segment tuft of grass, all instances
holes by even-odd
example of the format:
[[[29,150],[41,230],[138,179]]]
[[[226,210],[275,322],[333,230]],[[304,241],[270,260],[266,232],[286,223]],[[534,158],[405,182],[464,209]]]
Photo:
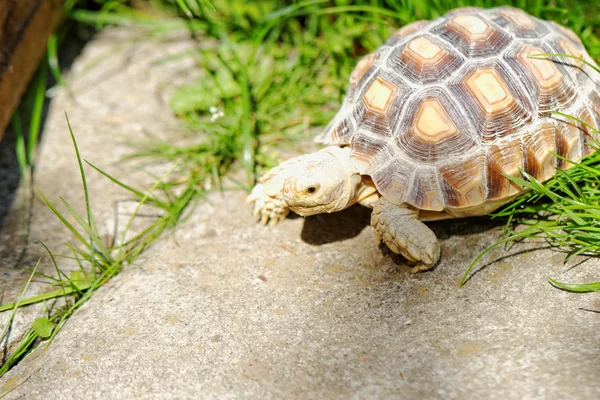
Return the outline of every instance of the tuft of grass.
[[[13,316],[16,308],[56,298],[66,298],[66,306],[48,311],[48,316],[39,318],[33,324],[31,328],[0,369],[0,377],[38,344],[40,340],[47,339],[49,344],[72,313],[91,297],[97,289],[121,271],[123,267],[130,264],[166,229],[173,228],[182,217],[187,207],[200,192],[199,181],[190,181],[185,188],[176,194],[163,187],[164,199],[154,194],[172,171],[157,181],[154,186],[145,191],[131,187],[91,164],[86,162],[91,167],[134,196],[138,202],[138,206],[128,222],[121,241],[109,246],[103,243],[97,230],[91,208],[84,165],[71,125],[66,118],[81,176],[82,186],[86,207],[86,217],[81,216],[65,199],[60,198],[63,207],[66,211],[62,212],[38,189],[39,196],[67,228],[75,239],[75,244],[65,243],[79,267],[78,271],[72,272],[69,276],[61,270],[52,252],[46,248],[57,272],[57,276],[41,275],[60,289],[26,299],[19,298],[17,302],[0,306],[0,312],[13,309]],[[150,206],[158,211],[156,219],[150,226],[130,239],[124,240],[132,221],[142,205]],[[32,273],[32,277],[36,274],[37,264]]]

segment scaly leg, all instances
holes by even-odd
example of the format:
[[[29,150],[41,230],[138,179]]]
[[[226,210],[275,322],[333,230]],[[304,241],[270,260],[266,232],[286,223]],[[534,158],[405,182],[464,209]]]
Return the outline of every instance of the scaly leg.
[[[399,206],[391,203],[382,197],[377,202],[374,207],[371,218],[371,224],[375,229],[381,239],[394,253],[402,255],[408,260],[419,263],[410,270],[414,273],[432,268],[440,258],[440,247],[436,236],[424,223],[418,220],[418,210],[406,204]]]

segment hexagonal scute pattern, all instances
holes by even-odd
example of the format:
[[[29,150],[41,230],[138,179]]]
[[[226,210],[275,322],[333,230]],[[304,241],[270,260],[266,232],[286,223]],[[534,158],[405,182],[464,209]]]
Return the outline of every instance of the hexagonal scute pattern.
[[[415,90],[404,83],[397,75],[383,71],[369,81],[365,86],[362,92],[362,96],[355,102],[352,115],[357,125],[360,129],[367,130],[374,135],[385,137],[389,137],[393,136],[399,119],[403,115],[401,109],[405,99],[411,95]]]
[[[540,54],[548,54],[554,52],[549,46],[545,45],[536,46],[528,43],[519,43],[511,48],[502,56],[506,64],[514,70],[516,76],[520,77],[528,93],[534,94],[532,105],[536,106],[539,114],[545,115],[554,110],[564,109],[574,102],[578,94],[577,88],[569,77],[569,73],[564,65]]]
[[[542,38],[549,33],[549,30],[546,23],[531,16],[522,10],[508,6],[503,7],[499,7],[491,17],[491,20],[499,26],[519,38],[531,39]]]
[[[448,86],[456,101],[464,107],[469,119],[475,126],[476,134],[485,143],[490,143],[497,139],[520,132],[532,122],[537,113],[536,108],[529,97],[530,93],[525,93],[515,76],[508,70],[506,65],[495,60],[491,63],[476,64],[465,70],[450,81]]]
[[[394,136],[397,146],[415,162],[434,164],[440,160],[463,155],[477,145],[476,139],[470,135],[472,129],[467,122],[466,117],[461,113],[460,109],[447,93],[434,89],[424,93],[422,98],[414,98],[408,105],[406,109],[407,118],[403,119],[399,129],[404,133]]]
[[[454,49],[448,48],[439,39],[426,35],[420,35],[411,39],[403,45],[398,47],[393,50],[388,59],[388,66],[402,76],[416,84],[427,84],[442,81],[446,79],[458,68],[463,64],[464,60]]]
[[[488,57],[497,55],[511,43],[512,39],[508,33],[503,31],[486,19],[482,15],[474,14],[462,14],[452,17],[443,24],[431,30],[456,48],[467,58],[473,58]]]
[[[522,169],[543,182],[554,174],[557,167],[566,168],[572,165],[552,153],[576,161],[591,151],[589,144],[595,133],[589,127],[600,128],[600,78],[581,60],[556,56],[536,56],[536,54],[564,53],[593,63],[577,36],[571,31],[554,23],[537,19],[516,8],[506,7],[487,9],[467,7],[454,10],[432,21],[416,21],[400,29],[377,51],[361,59],[350,77],[347,94],[342,108],[317,140],[326,144],[352,146],[351,158],[361,174],[370,176],[380,193],[394,203],[408,203],[421,209],[433,211],[469,209],[476,213],[479,205],[491,200],[495,206],[509,200],[522,189],[504,175],[519,177]],[[583,123],[552,114],[554,110],[578,117]],[[489,212],[490,206],[479,210]]]

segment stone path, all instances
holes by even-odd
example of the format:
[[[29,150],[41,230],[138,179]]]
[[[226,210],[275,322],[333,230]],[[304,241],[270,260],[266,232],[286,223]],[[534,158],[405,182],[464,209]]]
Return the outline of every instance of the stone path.
[[[580,295],[559,291],[546,283],[549,276],[572,282],[598,279],[598,260],[573,269],[562,266],[563,255],[547,250],[522,252],[536,244],[493,251],[488,260],[500,260],[481,270],[462,290],[456,286],[467,265],[479,252],[500,237],[500,227],[484,218],[442,222],[431,225],[441,239],[443,258],[436,270],[411,276],[403,262],[380,245],[369,223],[369,211],[357,206],[337,214],[290,219],[274,228],[256,225],[242,192],[212,193],[176,232],[162,239],[137,261],[105,286],[71,318],[49,347],[41,346],[0,381],[0,395],[7,393],[7,399],[34,398],[72,399],[79,398],[335,398],[552,399],[599,399],[600,393],[600,293]],[[85,158],[133,183],[145,177],[112,164],[129,149],[121,144],[124,134],[136,139],[145,130],[167,134],[178,127],[167,106],[168,88],[185,79],[185,64],[165,66],[153,63],[157,58],[186,48],[187,44],[176,40],[166,43],[127,41],[131,32],[110,29],[91,42],[76,62],[71,73],[74,100],[60,89],[53,101],[45,128],[36,183],[54,201],[60,194],[82,208],[80,185],[63,112],[67,110]],[[107,222],[114,218],[115,202],[125,196],[97,175],[89,173],[97,219]],[[31,229],[54,250],[69,236],[37,201]],[[3,302],[14,299],[24,278],[2,262],[4,271],[19,276],[3,286]],[[44,307],[30,307],[16,325],[22,327]],[[32,247],[25,260],[30,263],[44,252]],[[11,238],[10,224],[3,224],[3,243]]]

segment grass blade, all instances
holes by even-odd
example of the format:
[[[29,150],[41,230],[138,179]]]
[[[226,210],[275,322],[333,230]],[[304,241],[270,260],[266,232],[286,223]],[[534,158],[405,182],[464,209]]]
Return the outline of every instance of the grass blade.
[[[65,117],[67,122],[68,128],[75,151],[81,177],[84,193],[86,210],[87,214],[88,222],[89,226],[92,226],[92,222],[93,220],[89,197],[89,192],[87,184],[87,180],[85,174],[82,161],[79,150],[68,116],[65,111]]]
[[[40,130],[45,98],[45,93],[47,89],[47,63],[41,63],[33,84],[35,89],[32,111],[30,117],[30,123],[28,143],[28,159],[30,164],[33,165],[34,155],[37,146]]]
[[[65,200],[61,197],[60,199],[63,203],[67,210],[71,215],[79,224],[83,228],[87,234],[92,243],[97,247],[99,252],[106,258],[108,258],[110,254],[104,245],[101,239],[93,228],[93,227],[86,223],[79,213]]]
[[[41,259],[38,259],[33,271],[30,275],[28,280],[20,295],[18,300],[10,305],[12,307],[2,307],[6,310],[12,309],[12,311],[8,318],[4,327],[0,335],[0,342],[2,342],[14,318],[14,316],[21,303],[23,297],[31,282],[40,263]]]
[[[53,291],[45,293],[25,299],[12,303],[0,306],[0,312],[6,311],[15,307],[21,307],[33,304],[52,299],[66,296],[72,294],[87,290],[91,285],[91,283],[82,282],[76,287],[66,287]]]
[[[13,115],[11,123],[12,129],[15,135],[15,141],[16,139],[15,148],[16,154],[20,172],[22,177],[23,177],[28,166],[27,152],[25,142],[21,120],[18,109],[16,110]]]
[[[589,283],[579,284],[570,284],[557,281],[551,278],[548,278],[551,284],[556,287],[567,291],[581,293],[593,292],[600,291],[600,282]]]
[[[168,208],[168,204],[153,197],[146,197],[146,194],[131,187],[120,181],[94,165],[87,161],[86,162],[87,164],[101,174],[110,180],[114,183],[135,195],[140,198],[146,198],[146,203],[151,203],[156,206],[160,208],[166,209]]]
[[[46,197],[39,188],[37,190],[42,199],[46,204],[60,220],[79,241],[85,245],[91,250],[92,248],[91,246],[72,225],[66,219],[56,208]]]

